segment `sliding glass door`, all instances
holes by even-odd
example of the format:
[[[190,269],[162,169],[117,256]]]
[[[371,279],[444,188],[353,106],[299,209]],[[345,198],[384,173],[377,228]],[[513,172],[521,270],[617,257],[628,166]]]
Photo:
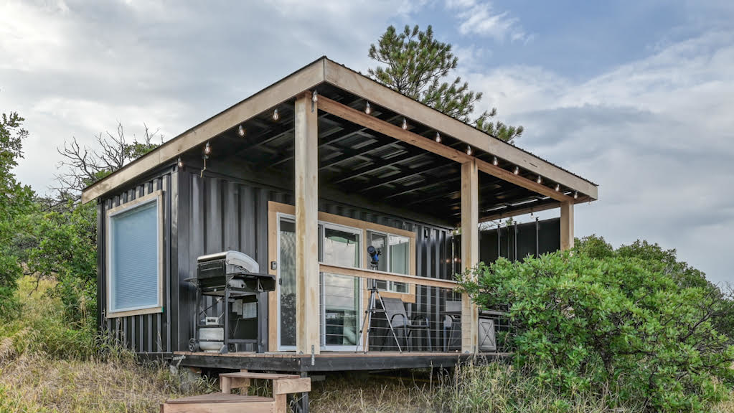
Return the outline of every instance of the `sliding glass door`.
[[[354,351],[358,341],[359,317],[361,308],[360,303],[360,286],[359,279],[354,277],[327,273],[321,273],[322,295],[322,348],[329,350],[341,350]],[[322,239],[322,257],[321,261],[327,264],[348,267],[361,267],[361,231],[355,229],[328,224],[324,224]]]
[[[321,342],[322,349],[339,351],[344,350],[354,351],[358,340],[359,319],[361,311],[361,295],[358,278],[334,274],[324,273],[319,275],[320,282],[321,306],[320,310]],[[295,247],[296,236],[295,231],[295,221],[293,216],[278,214],[278,263],[277,267],[279,283],[278,288],[278,350],[285,351],[295,350],[296,342],[296,285],[295,266],[296,262]],[[333,265],[349,267],[361,267],[361,258],[362,232],[356,229],[324,223],[320,223],[318,228],[319,234],[319,261]]]

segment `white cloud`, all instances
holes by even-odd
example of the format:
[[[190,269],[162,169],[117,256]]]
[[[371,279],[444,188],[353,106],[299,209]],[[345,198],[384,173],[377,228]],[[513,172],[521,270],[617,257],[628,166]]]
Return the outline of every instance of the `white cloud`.
[[[456,13],[456,17],[460,20],[459,31],[462,35],[474,34],[494,38],[497,42],[502,42],[508,39],[512,42],[518,41],[524,43],[532,41],[533,36],[526,33],[519,23],[519,19],[511,16],[508,11],[498,12],[494,10],[491,2],[479,0],[446,0],[446,7]]]
[[[105,130],[114,130],[119,120],[130,134],[142,134],[143,121],[170,138],[323,55],[359,68],[368,66],[367,48],[390,23],[404,23],[416,4],[407,0],[399,3],[383,0],[345,2],[337,0],[310,2],[283,0],[267,2],[220,3],[184,1],[173,4],[155,1],[30,1],[8,0],[0,8],[0,112],[18,111],[25,119],[30,136],[24,146],[25,156],[17,170],[20,179],[42,194],[50,186],[59,160],[56,148],[75,135],[82,143],[92,144],[95,134]]]
[[[516,143],[600,184],[600,202],[576,207],[576,235],[600,234],[615,244],[630,243],[639,238],[659,243],[667,248],[677,248],[682,259],[703,270],[716,282],[734,282],[734,258],[729,251],[734,240],[734,191],[730,190],[734,177],[734,90],[734,32],[710,32],[691,39],[670,44],[648,57],[619,66],[586,81],[575,80],[537,67],[502,67],[485,74],[471,73],[465,75],[472,87],[485,92],[483,107],[498,106],[501,119],[526,126],[526,134]]]

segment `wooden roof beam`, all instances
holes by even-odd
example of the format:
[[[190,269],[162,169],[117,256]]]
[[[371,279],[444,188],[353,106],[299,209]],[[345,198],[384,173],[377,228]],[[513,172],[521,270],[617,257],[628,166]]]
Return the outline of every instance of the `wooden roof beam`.
[[[326,58],[324,66],[326,82],[369,101],[373,104],[401,114],[409,120],[426,126],[441,133],[459,140],[475,148],[496,156],[529,171],[534,175],[541,175],[547,181],[555,182],[594,199],[598,199],[598,187],[591,182],[569,172],[517,147],[495,138],[479,130],[386,87],[358,73]]]
[[[478,170],[545,196],[564,202],[574,202],[573,198],[546,186],[489,163],[476,158],[463,152],[417,134],[403,129],[401,127],[368,115],[361,111],[352,108],[320,95],[319,100],[319,109],[349,121],[420,148],[460,163],[464,163],[475,160]]]

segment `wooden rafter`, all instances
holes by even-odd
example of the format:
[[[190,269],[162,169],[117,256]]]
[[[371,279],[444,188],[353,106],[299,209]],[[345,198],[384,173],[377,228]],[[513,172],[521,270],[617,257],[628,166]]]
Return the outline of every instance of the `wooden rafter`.
[[[460,163],[464,163],[475,160],[478,170],[525,188],[532,191],[552,198],[562,202],[574,202],[573,198],[544,185],[489,163],[478,159],[463,152],[434,141],[412,132],[405,130],[398,126],[371,116],[325,97],[321,96],[319,100],[319,109],[349,121],[420,148]]]

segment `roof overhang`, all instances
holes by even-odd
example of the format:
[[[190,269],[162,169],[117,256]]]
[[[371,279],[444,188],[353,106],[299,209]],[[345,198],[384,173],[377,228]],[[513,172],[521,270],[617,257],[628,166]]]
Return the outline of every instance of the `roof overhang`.
[[[172,163],[185,152],[287,101],[324,83],[334,86],[423,125],[459,140],[481,151],[491,154],[520,167],[529,172],[543,177],[584,195],[583,201],[597,200],[598,196],[597,185],[517,147],[492,137],[477,129],[392,90],[348,68],[323,57],[292,74],[170,140],[154,150],[88,187],[82,192],[82,202],[86,203],[118,188],[162,165]]]

